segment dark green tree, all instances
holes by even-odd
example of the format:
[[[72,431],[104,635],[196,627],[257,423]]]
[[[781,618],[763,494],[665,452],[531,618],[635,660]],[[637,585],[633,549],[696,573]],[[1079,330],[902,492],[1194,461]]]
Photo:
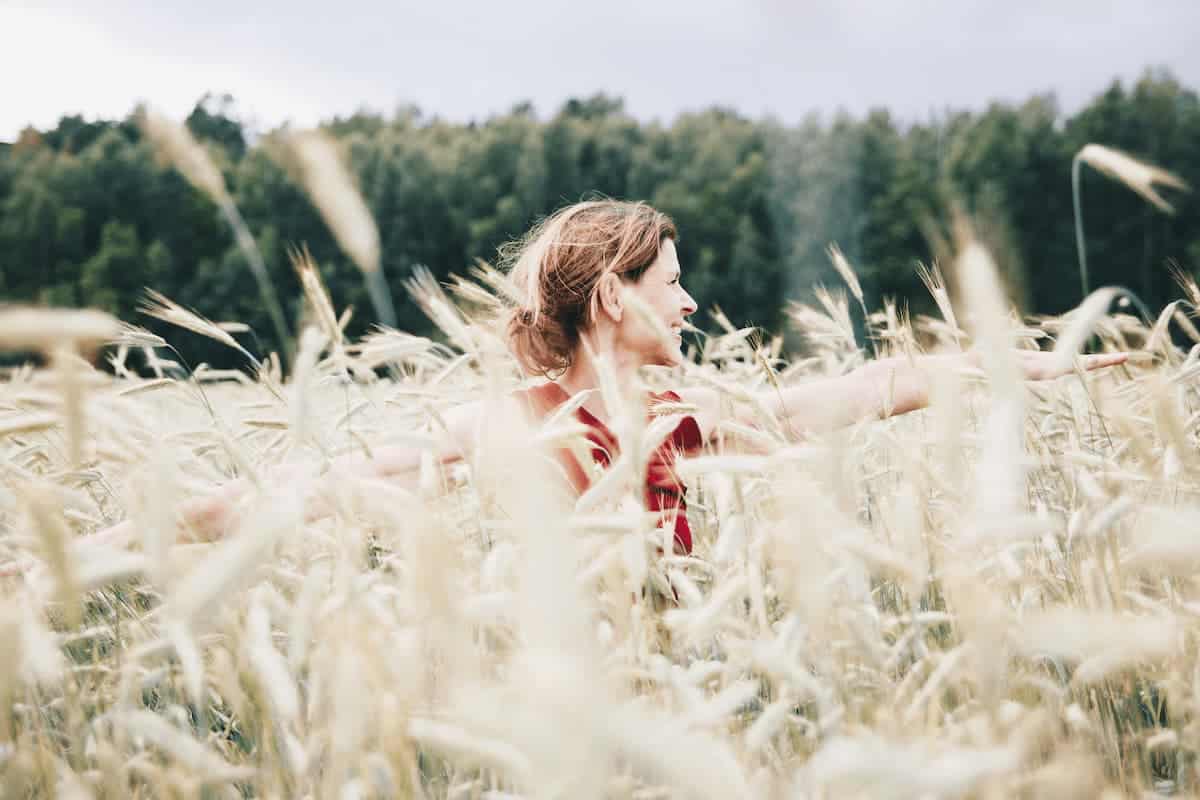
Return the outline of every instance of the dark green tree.
[[[955,208],[969,213],[1008,277],[1013,294],[1027,311],[1058,313],[1079,302],[1070,190],[1071,157],[1089,141],[1115,147],[1175,171],[1192,185],[1200,184],[1200,105],[1196,93],[1165,72],[1151,72],[1129,87],[1117,81],[1079,113],[1066,118],[1050,95],[1015,104],[995,104],[978,113],[949,111],[914,124],[901,123],[881,108],[861,118],[843,114],[786,125],[715,108],[681,115],[670,122],[638,122],[619,99],[601,94],[572,100],[542,119],[529,103],[469,124],[452,123],[407,106],[388,116],[366,112],[331,120],[325,128],[340,140],[381,233],[383,265],[403,328],[427,334],[432,328],[401,287],[418,264],[442,279],[497,256],[497,247],[562,205],[596,196],[647,200],[675,218],[687,285],[704,309],[719,304],[734,322],[780,329],[786,299],[807,299],[814,284],[841,285],[825,251],[836,241],[859,271],[869,308],[892,296],[919,312],[933,309],[916,273],[916,262],[933,259]],[[218,209],[168,165],[160,164],[132,118],[92,121],[65,115],[51,131],[27,130],[12,144],[0,144],[0,289],[7,300],[96,305],[130,318],[147,284],[215,319],[244,321],[262,338],[246,341],[259,354],[278,348],[249,270]],[[211,151],[263,254],[269,275],[292,317],[301,312],[300,291],[286,252],[305,244],[315,256],[336,306],[356,309],[348,332],[359,335],[373,323],[361,276],[337,245],[319,214],[276,155],[274,133],[250,137],[228,95],[205,95],[187,118],[187,126]],[[1194,194],[1172,193],[1177,215],[1165,215],[1113,180],[1085,169],[1082,188],[1092,283],[1127,284],[1154,308],[1179,295],[1166,270],[1170,260],[1192,270],[1200,258],[1200,219]],[[218,345],[174,330],[171,335],[188,360],[236,365],[239,357]]]

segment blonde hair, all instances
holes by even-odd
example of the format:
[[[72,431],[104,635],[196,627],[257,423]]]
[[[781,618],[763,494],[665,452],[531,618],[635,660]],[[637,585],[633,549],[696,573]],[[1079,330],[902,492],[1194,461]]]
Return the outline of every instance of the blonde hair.
[[[501,248],[501,263],[511,269],[511,278],[524,299],[520,306],[510,311],[506,329],[511,349],[526,373],[552,377],[568,369],[582,331],[595,321],[598,304],[597,286],[604,275],[612,272],[627,280],[637,280],[657,259],[663,240],[678,238],[672,219],[643,202],[602,200],[582,202],[561,209],[534,226],[524,237]]]

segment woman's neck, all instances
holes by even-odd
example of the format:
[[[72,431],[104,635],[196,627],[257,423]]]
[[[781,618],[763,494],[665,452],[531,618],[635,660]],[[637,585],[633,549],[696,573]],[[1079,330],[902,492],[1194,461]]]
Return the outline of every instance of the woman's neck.
[[[637,377],[638,365],[633,359],[625,357],[612,346],[601,348],[581,342],[576,347],[571,364],[556,381],[568,396],[574,396],[580,392],[597,389],[600,384],[599,377],[603,369],[613,370],[618,387],[623,390],[629,390],[638,385]],[[598,393],[584,402],[584,407],[597,418],[604,420],[608,418],[609,414],[602,397]]]

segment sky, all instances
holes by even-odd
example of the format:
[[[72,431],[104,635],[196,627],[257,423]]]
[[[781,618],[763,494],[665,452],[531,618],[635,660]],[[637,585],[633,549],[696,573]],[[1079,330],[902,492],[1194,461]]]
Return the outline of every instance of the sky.
[[[387,113],[407,103],[452,120],[481,119],[528,100],[546,117],[567,99],[602,92],[622,97],[635,117],[668,122],[681,112],[722,104],[754,117],[769,115],[792,123],[811,113],[862,112],[884,106],[905,120],[920,120],[950,108],[980,109],[993,100],[1020,102],[1035,93],[1054,91],[1064,111],[1077,110],[1117,78],[1133,81],[1148,67],[1167,67],[1187,86],[1200,87],[1200,0],[1027,0],[792,0],[502,0],[398,2],[241,0],[70,3],[0,0],[0,141],[12,141],[25,126],[52,127],[64,113],[92,118],[123,118],[140,101],[182,118],[206,91],[233,95],[238,116],[261,132],[287,121],[302,127],[364,108]]]

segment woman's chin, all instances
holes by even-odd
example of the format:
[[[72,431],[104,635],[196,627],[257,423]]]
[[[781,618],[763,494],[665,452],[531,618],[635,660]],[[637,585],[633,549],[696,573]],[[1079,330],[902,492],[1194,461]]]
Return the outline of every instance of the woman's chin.
[[[649,367],[675,367],[681,365],[685,359],[682,350],[682,342],[671,345],[664,343],[659,347],[648,352],[642,357],[642,365]]]
[[[663,353],[661,359],[657,365],[665,367],[676,367],[683,363],[684,357],[680,346],[676,345],[675,347]]]

